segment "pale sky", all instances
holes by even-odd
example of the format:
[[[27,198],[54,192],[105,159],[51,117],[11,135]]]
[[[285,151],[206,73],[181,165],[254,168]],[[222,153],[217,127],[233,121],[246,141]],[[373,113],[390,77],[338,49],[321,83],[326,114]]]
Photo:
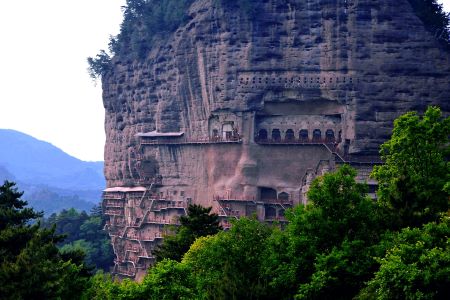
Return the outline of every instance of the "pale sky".
[[[94,85],[87,72],[87,57],[96,55],[100,49],[107,49],[110,34],[117,34],[122,20],[121,6],[125,5],[125,0],[23,0],[19,1],[3,0],[0,5],[0,87],[0,128],[15,129],[51,143],[68,153],[83,160],[103,160],[103,149],[105,140],[104,127],[104,112],[101,95],[101,84]]]
[[[96,87],[88,76],[86,58],[97,54],[100,49],[106,49],[110,35],[117,35],[122,18],[121,6],[125,5],[125,0],[23,0],[19,1],[3,0],[0,5],[0,128],[14,129],[51,143],[73,156],[85,160],[103,160],[103,150],[105,138],[104,129],[104,111],[102,103],[100,82]],[[445,10],[450,12],[450,0],[442,0]]]

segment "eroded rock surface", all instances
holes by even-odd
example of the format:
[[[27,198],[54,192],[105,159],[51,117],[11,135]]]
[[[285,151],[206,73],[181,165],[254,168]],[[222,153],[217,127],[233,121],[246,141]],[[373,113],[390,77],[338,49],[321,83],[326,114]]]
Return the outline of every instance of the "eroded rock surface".
[[[381,143],[389,137],[394,118],[409,110],[423,110],[430,104],[440,105],[445,112],[450,112],[450,56],[416,16],[407,0],[308,0],[264,0],[257,15],[251,18],[235,7],[221,6],[212,0],[197,0],[190,8],[190,20],[167,39],[155,41],[147,58],[142,61],[132,61],[124,57],[115,57],[113,70],[103,77],[103,95],[106,117],[105,175],[109,189],[105,193],[104,206],[111,218],[109,228],[117,256],[116,271],[125,276],[140,277],[152,261],[152,251],[159,240],[164,224],[176,222],[173,218],[182,213],[189,202],[213,207],[223,218],[223,225],[227,226],[227,218],[256,213],[261,220],[283,220],[284,209],[305,200],[307,188],[314,177],[330,170],[343,161],[352,161],[367,176]]]

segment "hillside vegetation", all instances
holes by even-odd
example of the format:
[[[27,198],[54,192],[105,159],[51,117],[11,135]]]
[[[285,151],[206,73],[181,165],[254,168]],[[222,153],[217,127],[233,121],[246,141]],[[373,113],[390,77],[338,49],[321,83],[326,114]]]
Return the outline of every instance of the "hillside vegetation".
[[[113,264],[114,255],[109,235],[103,229],[106,221],[99,206],[95,206],[89,214],[84,211],[80,212],[74,209],[63,210],[58,213],[53,213],[47,218],[41,219],[41,227],[50,229],[54,226],[56,234],[67,236],[57,244],[62,253],[68,253],[76,251],[82,251],[85,255],[85,263],[96,270],[100,270],[109,271]]]

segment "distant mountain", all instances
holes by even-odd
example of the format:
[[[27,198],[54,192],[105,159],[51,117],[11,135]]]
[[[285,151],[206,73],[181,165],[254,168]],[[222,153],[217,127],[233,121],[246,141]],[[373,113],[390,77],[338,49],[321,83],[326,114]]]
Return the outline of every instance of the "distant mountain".
[[[71,156],[49,143],[34,138],[30,136],[17,131],[11,130],[0,129],[0,166],[2,166],[11,173],[19,180],[36,184],[43,184],[55,186],[68,189],[95,189],[103,187],[106,184],[103,176],[103,162],[85,162]]]
[[[46,214],[72,207],[82,210],[87,210],[100,200],[101,191],[105,186],[105,180],[103,174],[103,162],[86,162],[69,155],[51,144],[14,130],[0,129],[0,181],[2,182],[6,179],[17,182],[19,189],[25,191],[24,198],[34,207],[39,210],[44,210]]]
[[[6,168],[0,165],[0,183],[6,181],[4,180],[15,181],[15,176],[9,172]]]

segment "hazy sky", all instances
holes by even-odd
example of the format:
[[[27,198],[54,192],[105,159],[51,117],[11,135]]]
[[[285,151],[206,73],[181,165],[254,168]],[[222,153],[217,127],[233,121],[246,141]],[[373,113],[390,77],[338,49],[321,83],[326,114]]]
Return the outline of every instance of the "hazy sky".
[[[106,49],[110,34],[117,34],[122,19],[121,8],[126,0],[23,0],[19,1],[7,0],[0,3],[0,37],[1,41],[0,54],[0,128],[15,129],[51,143],[78,158],[85,160],[103,160],[104,132],[104,112],[102,104],[100,83],[95,87],[86,70],[87,68],[86,58],[97,54],[100,49]],[[450,0],[443,0],[445,9],[450,12]]]
[[[1,1],[0,12],[0,128],[15,129],[51,143],[78,158],[85,160],[103,160],[104,132],[104,112],[102,103],[100,83],[96,87],[88,75],[86,58],[97,54],[100,49],[107,48],[109,35],[117,33],[122,19],[121,6],[125,5],[125,0],[24,0],[18,1]]]

